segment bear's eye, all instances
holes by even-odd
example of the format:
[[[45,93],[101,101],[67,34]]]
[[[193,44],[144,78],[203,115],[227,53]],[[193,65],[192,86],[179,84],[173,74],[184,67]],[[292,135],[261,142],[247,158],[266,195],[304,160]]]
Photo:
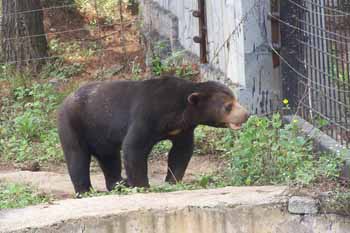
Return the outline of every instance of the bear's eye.
[[[225,106],[225,111],[228,113],[232,111],[233,104],[229,104]]]

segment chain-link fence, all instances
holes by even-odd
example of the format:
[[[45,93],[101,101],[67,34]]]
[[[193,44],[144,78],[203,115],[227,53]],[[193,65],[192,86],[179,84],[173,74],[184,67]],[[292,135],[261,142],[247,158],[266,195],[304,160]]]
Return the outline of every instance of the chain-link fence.
[[[282,32],[285,32],[284,38],[288,45],[287,48],[289,56],[287,69],[292,69],[296,75],[292,78],[284,78],[284,83],[285,90],[291,100],[293,107],[299,115],[306,119],[335,139],[343,145],[350,145],[350,65],[349,61],[350,45],[350,23],[349,2],[342,0],[288,0],[283,7],[288,7],[289,14],[288,17],[275,18],[281,23]]]

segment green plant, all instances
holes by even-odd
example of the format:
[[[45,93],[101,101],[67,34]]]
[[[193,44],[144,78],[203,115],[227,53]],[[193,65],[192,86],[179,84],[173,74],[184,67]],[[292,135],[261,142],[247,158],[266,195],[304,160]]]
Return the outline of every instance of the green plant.
[[[190,64],[184,64],[180,66],[178,66],[177,65],[176,70],[175,72],[178,77],[188,77],[192,76],[196,74],[195,66]]]
[[[162,74],[168,70],[168,69],[167,65],[162,63],[161,58],[158,56],[154,56],[152,59],[151,69],[153,74],[154,74],[158,76],[162,75]]]
[[[341,156],[325,154],[320,155],[318,159],[313,155],[313,150],[311,141],[299,135],[296,122],[289,124],[283,125],[279,114],[274,114],[271,119],[252,116],[244,126],[242,131],[238,135],[236,140],[232,140],[231,149],[227,154],[231,161],[231,167],[229,173],[232,180],[232,184],[237,185],[270,184],[283,184],[291,182],[297,182],[303,184],[309,184],[315,181],[320,175],[330,179],[335,179],[339,174]]]
[[[12,69],[13,71],[13,65],[5,64],[4,64],[0,66],[0,81],[3,80],[7,81],[8,79],[8,74],[11,73]]]
[[[142,68],[141,70],[140,64],[134,61],[132,61],[132,68],[131,66],[132,78],[134,80],[140,80],[141,78]]]
[[[112,21],[120,18],[121,17],[117,14],[116,9],[118,9],[118,1],[112,0],[98,0],[94,1],[90,0],[76,0],[77,7],[80,11],[84,12],[88,12],[91,13],[92,11],[96,18],[97,16],[102,19],[107,23],[111,23]],[[98,19],[94,19],[95,22]]]
[[[152,154],[151,154],[152,156],[157,155],[163,155],[169,152],[172,146],[172,144],[169,140],[165,140],[163,141],[162,141],[155,145],[152,150]]]
[[[68,79],[83,72],[84,68],[84,65],[78,61],[91,56],[95,53],[96,47],[95,49],[96,43],[90,43],[86,46],[82,46],[82,45],[76,42],[62,42],[57,39],[51,39],[49,42],[49,46],[50,50],[53,54],[58,56],[57,58],[53,59],[43,67],[40,76],[42,78]],[[67,60],[70,61],[68,64]]]
[[[194,183],[197,187],[204,188],[219,188],[224,187],[230,185],[230,180],[223,174],[203,174],[197,178],[198,179],[194,181]]]
[[[109,192],[100,192],[93,190],[89,192],[84,194],[83,197],[103,196],[104,195],[126,195],[138,193],[162,192],[169,192],[185,190],[193,189],[193,186],[188,184],[180,183],[174,184],[174,185],[166,183],[162,185],[152,186],[149,188],[132,187],[128,187],[121,183],[117,184],[113,190]]]
[[[322,129],[322,128],[327,126],[331,123],[328,121],[329,120],[319,117],[316,119],[315,120],[314,124],[315,124],[317,128]]]
[[[190,183],[179,182],[175,184],[164,183],[160,185],[155,185],[148,188],[132,187],[128,187],[121,183],[117,184],[114,189],[110,192],[106,193],[104,192],[100,192],[93,190],[89,192],[84,194],[83,197],[87,197],[107,195],[127,195],[137,193],[161,193],[178,191],[191,190],[210,188],[215,188],[227,186],[228,184],[222,176],[218,176],[210,174],[205,174],[198,177],[197,179]]]
[[[158,76],[165,74],[174,74],[180,77],[189,77],[195,75],[197,67],[195,64],[190,64],[185,61],[185,52],[181,50],[179,51],[173,52],[170,54],[162,55],[166,49],[166,43],[160,42],[155,45],[154,52],[151,62],[151,67],[152,73]]]
[[[170,192],[178,191],[189,190],[199,189],[200,187],[195,184],[190,184],[179,182],[180,183],[173,184],[165,183],[161,185],[149,187],[151,188],[146,192],[155,192],[159,193]]]
[[[325,197],[321,198],[321,210],[325,213],[330,212],[339,214],[347,216],[350,216],[350,190],[348,189],[337,187],[336,189],[331,192]]]
[[[33,192],[33,190],[29,187],[24,185],[14,184],[0,184],[0,209],[18,208],[22,208],[27,206],[32,205],[43,203],[48,203],[52,198],[46,195]]]
[[[55,53],[59,54],[64,52],[64,50],[61,45],[59,40],[57,39],[53,39],[49,40],[48,46],[50,50],[51,51]]]
[[[313,160],[313,167],[315,175],[316,178],[319,179],[326,178],[326,179],[335,181],[339,179],[340,171],[344,162],[344,153],[340,152],[342,153],[336,154],[321,153],[317,158]]]
[[[79,42],[75,41],[61,41],[58,39],[51,39],[49,42],[49,48],[51,53],[55,55],[59,55],[63,56],[56,60],[53,60],[59,63],[63,63],[64,59],[63,58],[71,60],[78,59],[86,58],[91,56],[94,55],[97,50],[101,49],[101,43],[98,41]],[[51,64],[52,62],[48,63]]]
[[[68,79],[83,72],[84,68],[84,65],[80,63],[75,63],[69,64],[65,63],[62,59],[57,59],[55,62],[49,63],[43,68],[41,76],[43,78],[50,78],[59,79],[63,80]]]
[[[227,148],[228,149],[229,149],[224,143],[224,139],[226,139],[227,135],[231,136],[231,133],[229,129],[215,128],[207,126],[198,126],[195,131],[195,153],[198,155],[217,154],[220,152],[225,152]]]
[[[0,117],[0,155],[2,159],[17,161],[34,160],[40,161],[59,160],[63,158],[59,143],[55,121],[55,111],[63,96],[59,95],[50,84],[43,84],[35,82],[32,85],[26,84],[26,86],[18,86],[16,81],[15,86],[11,87],[12,91],[12,96],[1,98],[2,113]]]

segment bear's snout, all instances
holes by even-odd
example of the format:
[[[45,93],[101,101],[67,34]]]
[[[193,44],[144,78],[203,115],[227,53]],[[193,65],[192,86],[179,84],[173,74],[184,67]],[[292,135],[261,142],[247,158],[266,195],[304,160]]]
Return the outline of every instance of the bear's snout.
[[[242,106],[237,102],[236,102],[230,113],[227,117],[227,121],[228,127],[234,130],[237,130],[241,128],[242,124],[246,122],[250,116],[250,113]]]

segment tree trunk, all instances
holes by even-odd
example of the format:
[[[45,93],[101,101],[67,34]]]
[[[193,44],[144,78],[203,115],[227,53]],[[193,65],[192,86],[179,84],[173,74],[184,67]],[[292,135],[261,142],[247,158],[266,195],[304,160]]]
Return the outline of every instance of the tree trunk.
[[[23,70],[23,68],[28,68],[34,72],[38,72],[41,66],[45,62],[45,58],[48,56],[47,49],[48,49],[46,37],[44,34],[43,14],[40,0],[2,0],[2,42],[3,58],[5,63],[16,65],[17,70]]]

